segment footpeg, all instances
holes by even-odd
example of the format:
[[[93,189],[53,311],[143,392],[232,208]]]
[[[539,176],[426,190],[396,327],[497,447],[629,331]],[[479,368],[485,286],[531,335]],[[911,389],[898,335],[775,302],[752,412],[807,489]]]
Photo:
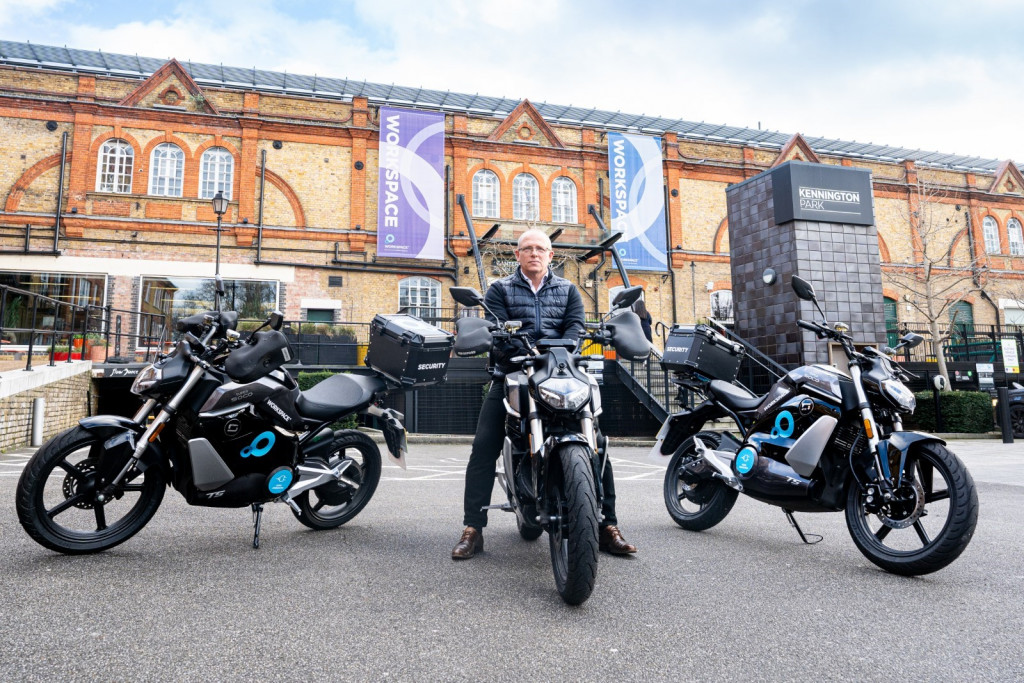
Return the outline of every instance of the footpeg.
[[[506,511],[513,511],[515,510],[514,506],[509,503],[504,503],[502,504],[494,504],[481,507],[481,510],[493,510],[491,509]]]

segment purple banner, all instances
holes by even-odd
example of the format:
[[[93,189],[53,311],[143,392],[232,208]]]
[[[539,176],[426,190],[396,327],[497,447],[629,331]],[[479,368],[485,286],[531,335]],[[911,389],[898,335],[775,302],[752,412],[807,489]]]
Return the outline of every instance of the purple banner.
[[[377,242],[377,256],[443,260],[444,232],[444,114],[382,107],[380,111],[379,175]]]

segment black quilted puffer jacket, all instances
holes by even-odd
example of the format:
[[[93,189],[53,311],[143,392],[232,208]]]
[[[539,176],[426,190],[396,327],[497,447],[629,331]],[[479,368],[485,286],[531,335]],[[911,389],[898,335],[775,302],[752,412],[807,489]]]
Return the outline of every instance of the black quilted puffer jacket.
[[[531,339],[560,338],[576,340],[584,329],[584,307],[580,293],[570,281],[552,274],[536,294],[518,269],[515,273],[500,279],[491,284],[485,295],[485,304],[497,317],[504,321],[517,320],[522,322],[522,331],[528,333]],[[503,374],[513,368],[502,361],[500,355],[510,356],[514,354],[511,348],[507,354],[500,354],[496,369]]]

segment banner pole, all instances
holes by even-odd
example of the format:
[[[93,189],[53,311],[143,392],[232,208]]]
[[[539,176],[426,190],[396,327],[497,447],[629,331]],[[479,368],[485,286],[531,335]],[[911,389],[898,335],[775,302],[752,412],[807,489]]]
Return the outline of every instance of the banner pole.
[[[619,274],[623,282],[623,287],[630,287],[630,282],[628,276],[617,249],[613,247],[608,250],[610,251]],[[607,233],[610,232],[596,210],[594,204],[589,204],[588,209],[589,213],[594,217],[602,231]]]
[[[461,208],[470,238],[480,284],[480,291],[482,295],[487,288],[480,251],[477,238],[465,199],[464,194],[456,194],[456,200]]]

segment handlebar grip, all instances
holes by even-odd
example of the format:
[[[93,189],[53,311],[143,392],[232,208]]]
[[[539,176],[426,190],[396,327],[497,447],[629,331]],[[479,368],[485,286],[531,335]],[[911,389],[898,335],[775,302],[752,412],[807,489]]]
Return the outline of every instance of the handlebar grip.
[[[816,332],[820,332],[820,326],[814,323],[802,320],[798,320],[797,325],[802,328],[811,331]]]

